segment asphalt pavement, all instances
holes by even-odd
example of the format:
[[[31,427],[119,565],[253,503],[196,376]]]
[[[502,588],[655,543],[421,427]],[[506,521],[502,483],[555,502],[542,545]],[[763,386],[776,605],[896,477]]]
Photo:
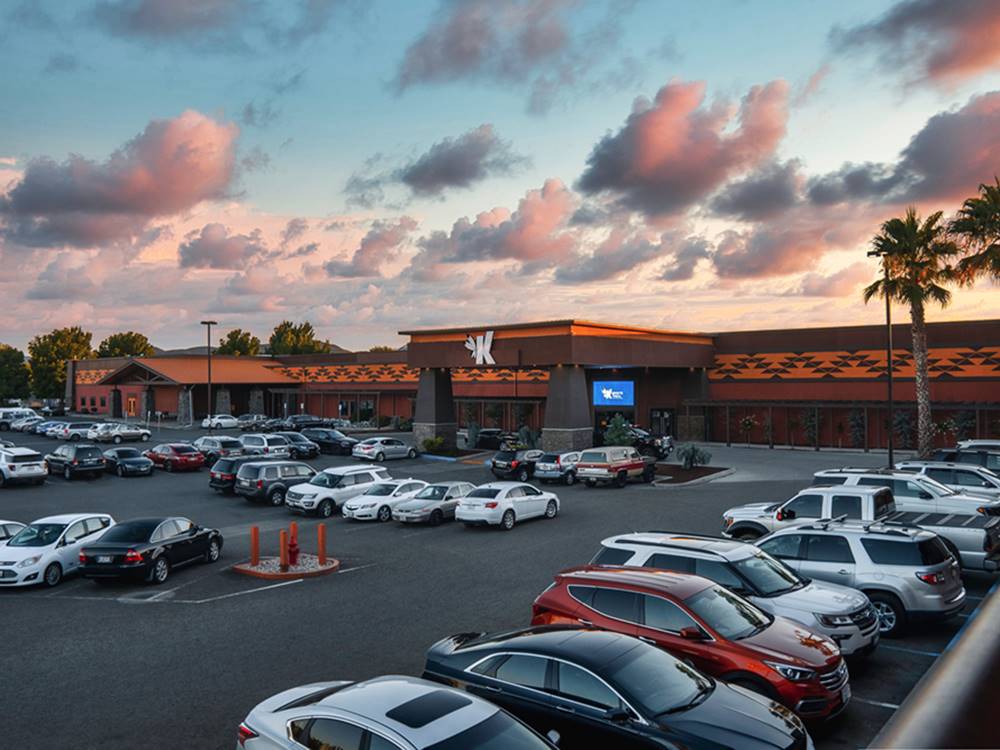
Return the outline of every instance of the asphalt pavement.
[[[658,489],[636,484],[624,489],[557,488],[563,507],[556,519],[524,522],[509,533],[451,523],[435,528],[328,519],[328,552],[342,561],[341,572],[324,578],[275,583],[242,577],[228,567],[248,557],[250,526],[260,526],[264,552],[276,553],[279,529],[298,519],[302,550],[313,551],[318,521],[209,490],[207,471],[122,479],[109,475],[92,481],[49,478],[44,486],[0,490],[0,518],[23,521],[61,512],[106,511],[118,519],[157,514],[181,515],[223,530],[226,542],[221,562],[175,570],[165,586],[110,585],[70,578],[56,589],[0,590],[4,639],[0,667],[5,684],[3,746],[15,748],[233,748],[237,725],[257,702],[287,687],[320,680],[361,679],[380,674],[420,674],[425,649],[441,637],[461,631],[496,631],[528,625],[532,600],[562,568],[587,562],[605,536],[632,530],[661,529],[718,534],[722,510],[744,502],[781,500],[804,485],[815,468],[844,465],[844,457],[819,455],[812,464],[796,456],[791,478],[714,482],[686,488]],[[813,732],[819,748],[865,747],[945,647],[995,579],[989,575],[966,575],[970,600],[964,617],[883,642],[867,664],[852,671],[853,702],[841,717]],[[490,480],[484,464],[414,459],[386,463],[394,478]],[[727,449],[726,458],[749,467],[788,459],[777,452]],[[12,434],[14,441],[48,451],[55,441]],[[311,463],[319,468],[352,462],[347,457],[323,457]],[[195,433],[163,431],[164,441],[192,437]],[[768,476],[758,468],[749,468],[747,476]]]

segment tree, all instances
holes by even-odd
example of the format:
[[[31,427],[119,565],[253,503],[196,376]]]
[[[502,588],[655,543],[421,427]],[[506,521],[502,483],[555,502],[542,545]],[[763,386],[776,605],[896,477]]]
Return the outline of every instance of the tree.
[[[144,334],[130,331],[111,334],[100,343],[96,353],[98,358],[119,357],[145,357],[154,354],[155,349]]]
[[[330,343],[316,339],[315,331],[311,323],[307,322],[296,325],[290,321],[283,321],[274,328],[269,340],[270,354],[277,355],[304,354],[326,352],[330,350]]]
[[[249,332],[242,329],[234,329],[229,331],[225,337],[221,338],[216,353],[228,355],[251,356],[255,356],[259,354],[260,350],[260,340]]]
[[[603,441],[605,446],[631,446],[635,441],[627,423],[621,414],[615,414],[611,420],[604,434]]]
[[[959,279],[963,284],[969,284],[984,276],[1000,282],[1000,178],[995,178],[995,185],[981,184],[979,188],[979,196],[967,199],[955,218],[951,223],[949,229],[958,239],[969,254],[958,263]]]
[[[61,398],[65,396],[66,373],[66,363],[70,360],[91,358],[93,354],[91,342],[92,334],[77,326],[67,328],[57,329],[47,334],[36,336],[27,344],[31,361],[31,384],[34,395],[40,398]]]
[[[908,305],[910,311],[917,407],[917,434],[918,454],[925,458],[932,452],[935,429],[931,417],[926,326],[926,306],[931,303],[948,306],[952,293],[944,286],[956,280],[958,274],[947,261],[961,251],[958,245],[947,237],[945,225],[941,223],[942,212],[935,212],[921,222],[915,208],[909,207],[904,218],[893,218],[883,224],[880,232],[872,241],[873,247],[882,260],[883,276],[864,289],[863,298],[866,303],[877,297]]]
[[[5,344],[0,344],[0,403],[13,399],[20,399],[27,398],[30,394],[30,371],[25,361],[24,353],[20,350]]]
[[[375,353],[379,353],[394,352],[399,350],[394,347],[386,345],[375,345],[370,348],[369,352]]]

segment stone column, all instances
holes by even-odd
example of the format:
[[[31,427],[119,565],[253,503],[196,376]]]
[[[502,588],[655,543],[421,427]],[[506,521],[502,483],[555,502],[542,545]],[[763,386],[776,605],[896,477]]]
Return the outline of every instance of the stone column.
[[[413,431],[416,444],[419,448],[425,439],[443,437],[446,447],[455,447],[457,426],[452,388],[451,374],[449,369],[430,368],[422,370],[420,374],[413,423]]]
[[[122,394],[121,390],[114,387],[110,393],[109,415],[114,419],[118,419],[122,417],[123,413]]]
[[[187,386],[181,388],[178,395],[178,406],[177,423],[180,425],[193,424],[193,411],[192,388]]]
[[[215,414],[231,414],[232,407],[231,404],[231,395],[228,388],[220,388],[215,391]]]
[[[249,392],[249,401],[248,412],[254,414],[265,414],[264,392],[263,389],[255,388]]]
[[[155,419],[155,401],[152,389],[147,388],[140,392],[138,418],[142,420],[151,419]]]
[[[567,452],[591,447],[593,443],[593,429],[591,417],[590,401],[584,368],[577,366],[555,366],[550,369],[550,374],[545,412],[545,422],[542,434],[542,445],[544,450],[554,452]]]

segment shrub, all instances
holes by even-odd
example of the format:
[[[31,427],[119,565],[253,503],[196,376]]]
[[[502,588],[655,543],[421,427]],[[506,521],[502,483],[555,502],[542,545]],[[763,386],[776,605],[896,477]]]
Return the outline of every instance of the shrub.
[[[525,448],[532,449],[536,448],[537,446],[538,433],[523,425],[517,432],[519,444]]]
[[[604,434],[604,445],[611,446],[629,446],[633,444],[634,439],[622,414],[616,414],[612,419]]]
[[[480,427],[478,423],[474,421],[469,421],[467,428],[467,447],[471,449],[476,448],[480,431]]]
[[[865,428],[866,428],[864,411],[861,409],[853,409],[850,413],[849,417],[850,439],[853,448],[862,448],[866,439]]]
[[[710,452],[692,443],[688,443],[680,446],[676,449],[677,458],[681,461],[683,468],[689,470],[699,466],[706,465],[710,462],[712,457]]]
[[[428,438],[422,441],[422,448],[423,452],[432,454],[441,452],[444,450],[445,442],[444,438],[440,436],[436,437]]]
[[[401,431],[412,431],[413,427],[413,423],[412,419],[403,419],[399,421],[397,428]]]
[[[749,444],[752,431],[759,425],[756,416],[748,414],[740,419],[739,424],[739,428],[745,442]]]
[[[377,424],[379,428],[383,428],[389,426],[391,423],[391,417],[384,415],[380,415],[377,420]]]

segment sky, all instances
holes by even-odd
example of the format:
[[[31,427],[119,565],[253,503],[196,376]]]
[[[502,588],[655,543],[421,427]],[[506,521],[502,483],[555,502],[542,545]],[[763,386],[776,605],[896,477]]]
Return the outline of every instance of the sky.
[[[399,330],[577,318],[678,330],[705,331],[877,323],[882,306],[862,304],[859,292],[878,271],[866,252],[881,223],[908,207],[951,214],[1000,170],[1000,4],[992,0],[842,0],[836,3],[788,3],[777,0],[0,0],[0,288],[4,312],[0,341],[23,348],[34,334],[80,324],[98,340],[117,330],[139,330],[164,349],[200,344],[206,316],[265,338],[280,320],[311,321],[321,336],[349,349],[406,342]],[[1000,289],[986,282],[957,291],[949,308],[929,312],[931,321],[999,317]]]

